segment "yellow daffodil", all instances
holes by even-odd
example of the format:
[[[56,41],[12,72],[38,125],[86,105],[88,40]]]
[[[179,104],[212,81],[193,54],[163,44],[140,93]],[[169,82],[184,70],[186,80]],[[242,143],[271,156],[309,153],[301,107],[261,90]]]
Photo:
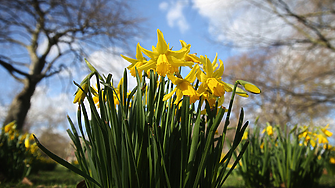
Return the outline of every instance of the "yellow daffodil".
[[[175,102],[173,103],[177,104],[181,99],[183,95],[184,96],[185,95],[190,97],[190,103],[194,103],[195,101],[199,99],[199,94],[196,92],[191,84],[192,83],[194,82],[196,77],[196,73],[198,69],[198,65],[195,65],[189,73],[185,78],[186,79],[179,78],[170,73],[170,74],[167,75],[168,77],[176,87],[168,94],[167,94],[164,96],[163,101],[165,101],[170,98],[171,98],[174,93],[176,93],[177,98]]]
[[[328,128],[329,130],[329,124],[328,124],[323,128],[321,128],[321,130],[327,137],[331,137],[333,133],[327,130]]]
[[[117,88],[115,88],[112,86],[114,88],[115,92],[113,92],[114,102],[115,105],[119,105],[119,103],[121,99],[120,90],[122,86],[123,82],[123,77],[122,77],[119,82]]]
[[[222,105],[224,97],[225,92],[231,92],[232,88],[227,84],[225,82],[221,81],[221,77],[223,74],[224,69],[223,62],[219,59],[220,64],[218,66],[217,61],[217,53],[212,63],[210,61],[207,57],[208,56],[200,56],[200,60],[202,65],[203,65],[203,71],[205,72],[200,71],[196,74],[201,84],[198,89],[198,92],[203,98],[208,100],[211,104],[215,103],[216,98],[220,97],[219,98],[219,104],[217,105]],[[209,101],[211,100],[212,102]]]
[[[92,90],[93,98],[92,96],[94,103],[98,106],[96,107],[100,108],[100,104],[99,101],[100,103],[99,98],[98,89],[97,89],[93,87],[91,87],[91,92]],[[104,92],[102,89],[101,93],[102,91],[102,95],[104,95],[103,92]]]
[[[247,97],[245,98],[249,97],[248,93],[246,92],[242,89],[240,87],[236,87],[236,94],[243,97]],[[229,87],[234,88],[234,85],[227,83],[226,83]]]
[[[5,124],[4,131],[6,133],[7,133],[12,130],[15,129],[15,121],[14,121],[10,123],[6,125]]]
[[[322,147],[326,150],[330,150],[334,147],[333,146],[329,144],[326,144]]]
[[[247,130],[243,133],[242,140],[247,140],[248,138],[248,131]]]
[[[241,84],[245,89],[246,90],[252,93],[257,94],[261,93],[261,90],[255,85],[249,82],[241,80],[237,81],[240,83],[238,84]]]
[[[27,138],[26,138],[24,143],[26,148],[29,149],[30,145],[30,141],[28,136]]]
[[[330,157],[330,162],[331,164],[335,164],[335,157]]]
[[[316,145],[316,143],[314,139],[310,139],[309,141],[312,147],[315,147]]]
[[[264,133],[266,131],[269,136],[272,136],[273,134],[273,127],[270,125],[269,125],[265,128],[267,129],[265,129],[261,132]]]
[[[146,60],[143,56],[141,50],[140,44],[138,42],[136,50],[136,59],[134,59],[124,56],[121,54],[122,57],[126,60],[132,64],[127,67],[129,69],[132,76],[136,77],[136,74],[135,67],[138,69],[138,68],[148,62]],[[142,77],[142,71],[138,70],[139,78],[140,77]]]
[[[328,144],[329,143],[327,138],[328,137],[324,136],[324,134],[317,134],[316,137],[318,139],[318,143],[321,144]]]
[[[306,147],[309,142],[313,148],[314,146],[315,148],[316,143],[315,141],[315,137],[316,135],[312,133],[312,132],[305,128],[303,134],[302,132],[299,136],[298,135],[299,139],[303,138],[303,142]]]
[[[19,142],[21,143],[26,140],[26,138],[29,139],[29,135],[28,138],[27,137],[28,134],[26,133],[20,136],[20,141]]]
[[[87,83],[83,83],[85,84],[81,85],[82,89],[78,88],[77,93],[76,91],[75,97],[73,103],[76,104],[74,103],[79,103],[84,100],[85,96],[86,98],[86,93],[87,93],[89,88],[88,87]]]
[[[260,149],[263,149],[264,147],[264,142],[262,142],[260,146]]]
[[[168,74],[172,74],[176,72],[178,72],[178,68],[181,66],[187,66],[191,67],[194,63],[190,61],[185,61],[184,58],[187,53],[188,53],[191,46],[187,44],[184,48],[183,46],[179,51],[173,51],[169,48],[169,44],[167,44],[165,40],[162,32],[158,29],[157,30],[157,35],[158,41],[156,47],[152,46],[152,51],[147,50],[140,46],[142,52],[150,58],[151,58],[148,62],[139,67],[140,70],[148,71],[148,70],[152,69],[156,70],[157,73],[162,76],[166,76]]]
[[[190,49],[187,44],[187,43],[182,40],[180,40],[180,41],[182,48],[188,48],[188,50],[186,54],[185,52],[184,59],[186,61],[188,61],[196,63],[200,63],[200,59],[195,55],[197,54],[189,54],[190,50]]]

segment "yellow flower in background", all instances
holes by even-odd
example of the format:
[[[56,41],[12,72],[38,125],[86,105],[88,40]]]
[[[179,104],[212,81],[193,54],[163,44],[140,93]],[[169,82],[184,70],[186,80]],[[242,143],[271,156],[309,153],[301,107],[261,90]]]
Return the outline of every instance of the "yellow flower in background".
[[[4,127],[4,132],[7,133],[14,129],[15,129],[15,121],[12,122],[8,124]]]
[[[272,136],[273,134],[273,127],[270,125],[269,125],[265,128],[267,129],[265,129],[261,132],[264,133],[266,131],[269,136]]]
[[[242,140],[244,140],[248,139],[248,131],[247,130],[243,133]]]
[[[131,63],[132,64],[127,67],[129,69],[132,76],[136,77],[136,73],[135,66],[138,69],[139,69],[139,67],[143,65],[148,62],[147,61],[143,56],[143,54],[142,54],[140,45],[138,42],[136,49],[136,59],[134,59],[121,55],[124,59]],[[141,76],[142,78],[142,71],[138,70],[138,72],[140,78]]]
[[[330,162],[331,164],[335,164],[335,158],[334,157],[330,157]]]
[[[261,149],[265,148],[264,147],[264,142],[262,142],[260,146]]]
[[[115,88],[112,86],[114,88],[115,92],[113,92],[114,99],[114,103],[115,105],[119,105],[120,99],[121,101],[121,96],[120,92],[121,92],[120,90],[122,86],[123,82],[123,77],[122,77],[119,82],[117,88]]]
[[[306,147],[309,142],[313,148],[314,146],[315,148],[316,143],[315,140],[316,134],[315,134],[310,131],[307,130],[309,129],[305,129],[305,131],[299,135],[299,140],[300,138],[304,138],[303,141],[303,142]]]
[[[314,127],[311,131],[309,126],[304,126],[300,127],[301,131],[301,132],[298,137],[299,137],[299,139],[303,138],[303,142],[306,147],[309,142],[313,148],[314,147],[315,147],[317,143],[320,144],[324,144],[323,147],[324,149],[331,148],[331,146],[327,146],[329,142],[328,139],[328,137],[332,136],[332,133],[326,129],[330,128],[329,127],[329,124],[324,127]]]
[[[27,137],[28,134],[26,133],[20,136],[20,141],[18,142],[23,143],[24,140],[25,142],[26,138],[29,138],[29,136]]]
[[[73,103],[76,104],[74,103],[79,103],[84,100],[85,96],[86,98],[86,93],[87,93],[89,88],[87,84],[88,83],[83,83],[85,84],[81,85],[82,89],[78,88],[77,93],[76,91],[75,97]]]
[[[36,153],[38,151],[38,147],[36,143],[33,143],[32,146],[31,144],[29,148],[31,153]]]
[[[326,150],[332,150],[333,146],[329,144],[326,144],[322,147]]]
[[[185,78],[186,79],[179,78],[175,76],[174,77],[171,73],[167,75],[168,77],[176,87],[169,93],[167,94],[163,97],[163,101],[165,101],[172,97],[173,94],[176,93],[177,98],[174,104],[178,104],[178,103],[184,95],[189,96],[190,98],[190,103],[194,103],[195,101],[199,99],[199,95],[196,91],[191,84],[192,83],[194,82],[196,77],[196,73],[198,69],[198,65],[195,65],[189,73]]]
[[[92,97],[95,104],[96,104],[99,109],[100,107],[99,95],[98,91],[99,93],[98,89],[97,89],[93,87],[91,87],[92,91],[91,89],[93,96],[94,97]],[[104,95],[104,91],[102,89],[101,93],[102,91],[102,97]],[[98,88],[97,85],[95,86]]]
[[[189,51],[191,46],[187,45],[183,47],[178,51],[173,51],[169,48],[169,44],[167,44],[165,40],[162,32],[158,29],[157,30],[157,35],[158,41],[156,47],[152,46],[152,51],[147,50],[140,46],[139,46],[142,52],[150,58],[151,58],[148,62],[139,67],[140,70],[143,70],[147,72],[148,70],[152,69],[156,70],[157,73],[162,76],[166,76],[168,74],[172,74],[179,71],[178,68],[181,66],[187,66],[191,67],[194,63],[190,61],[185,61],[184,58]]]
[[[323,128],[321,128],[321,130],[327,137],[331,137],[333,133],[327,130],[328,128],[329,130],[329,124],[328,124]]]
[[[314,147],[316,146],[316,143],[314,139],[311,139],[310,142],[311,146]]]
[[[24,143],[26,148],[29,149],[30,145],[30,141],[28,136],[27,138],[26,138]]]
[[[319,144],[328,144],[329,143],[327,137],[322,134],[316,134],[316,138],[317,138]]]

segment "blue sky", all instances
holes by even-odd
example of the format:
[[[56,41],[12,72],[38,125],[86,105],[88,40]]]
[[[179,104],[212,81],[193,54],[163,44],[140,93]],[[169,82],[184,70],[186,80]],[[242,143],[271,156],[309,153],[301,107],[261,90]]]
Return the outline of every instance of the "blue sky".
[[[159,29],[163,32],[165,39],[168,43],[176,49],[180,49],[180,44],[179,40],[183,40],[192,45],[191,49],[191,53],[196,53],[199,55],[206,55],[211,58],[214,58],[216,52],[219,54],[219,58],[224,59],[232,55],[231,49],[213,42],[218,40],[209,32],[210,22],[209,18],[207,18],[199,14],[199,10],[194,6],[193,2],[185,0],[183,1],[164,1],[160,0],[156,1],[150,0],[145,1],[135,1],[134,6],[139,7],[137,11],[141,12],[141,15],[148,19],[147,25],[149,30],[145,31],[149,37],[140,41],[139,41],[142,46],[150,49],[152,45],[156,45],[157,39],[156,34],[156,30]],[[134,44],[135,49],[136,44]]]

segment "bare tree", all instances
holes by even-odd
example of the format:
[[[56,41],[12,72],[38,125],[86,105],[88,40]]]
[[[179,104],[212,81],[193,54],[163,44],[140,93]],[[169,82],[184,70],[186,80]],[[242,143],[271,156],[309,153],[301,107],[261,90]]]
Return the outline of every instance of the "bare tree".
[[[98,49],[109,46],[118,42],[125,42],[132,36],[138,35],[140,19],[134,14],[131,14],[128,1],[118,0],[0,0],[0,43],[2,47],[0,54],[0,65],[10,73],[15,79],[23,84],[23,89],[14,98],[9,108],[8,113],[3,124],[7,124],[15,119],[19,130],[23,127],[26,116],[30,107],[30,101],[33,94],[38,83],[42,80],[57,74],[61,72],[79,57],[85,54],[85,49],[91,48]]]
[[[229,9],[224,13],[225,19],[217,25],[218,29],[225,37],[227,45],[231,45],[237,47],[245,47],[252,48],[256,47],[283,46],[297,47],[306,49],[317,48],[327,48],[335,52],[335,37],[334,33],[335,27],[335,2],[331,0],[298,0],[294,1],[286,0],[235,0],[232,4],[225,8]]]
[[[287,123],[295,124],[300,122],[310,122],[320,117],[324,117],[331,112],[332,108],[335,103],[335,89],[334,84],[335,74],[335,70],[329,67],[334,67],[333,59],[335,54],[326,49],[320,50],[310,50],[308,54],[304,51],[300,52],[288,50],[278,51],[268,51],[261,53],[248,53],[228,59],[226,63],[225,71],[230,73],[226,76],[232,80],[240,79],[244,79],[254,83],[262,89],[262,94],[250,100],[246,100],[242,105],[250,111],[254,112],[254,116],[259,116],[261,122],[269,122],[273,124],[285,125]]]
[[[219,32],[223,43],[229,46],[247,49],[246,53],[229,59],[225,64],[226,70],[232,80],[243,79],[253,82],[262,89],[262,94],[253,100],[242,101],[240,102],[256,115],[260,115],[260,121],[283,125],[287,123],[294,123],[310,121],[330,114],[335,103],[335,68],[334,58],[335,54],[335,1],[329,0],[298,0],[294,1],[286,0],[236,0],[229,4],[225,3],[227,10],[222,12],[222,21],[217,24],[214,30]]]

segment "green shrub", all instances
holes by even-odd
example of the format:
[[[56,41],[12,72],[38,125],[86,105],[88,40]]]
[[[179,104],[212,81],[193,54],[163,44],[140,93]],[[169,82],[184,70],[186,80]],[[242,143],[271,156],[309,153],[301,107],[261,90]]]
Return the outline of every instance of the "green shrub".
[[[36,154],[37,148],[36,144],[30,144],[33,138],[33,137],[28,134],[22,134],[17,130],[15,128],[15,122],[13,122],[3,127],[1,132],[0,139],[0,182],[11,181],[17,181],[28,175],[31,169],[31,165],[36,158]]]
[[[244,178],[245,182],[248,187],[275,187],[300,188],[317,187],[320,178],[326,165],[325,165],[329,160],[329,149],[327,149],[328,142],[327,137],[331,136],[331,133],[327,129],[328,127],[296,127],[288,131],[286,125],[283,131],[279,126],[272,127],[269,123],[261,134],[258,124],[253,133],[249,133],[247,140],[243,140],[242,143],[248,140],[250,144],[242,157],[237,172]]]
[[[37,156],[37,157],[31,165],[32,167],[31,173],[38,173],[40,171],[52,171],[56,169],[57,163],[53,160],[51,158],[40,155]]]

